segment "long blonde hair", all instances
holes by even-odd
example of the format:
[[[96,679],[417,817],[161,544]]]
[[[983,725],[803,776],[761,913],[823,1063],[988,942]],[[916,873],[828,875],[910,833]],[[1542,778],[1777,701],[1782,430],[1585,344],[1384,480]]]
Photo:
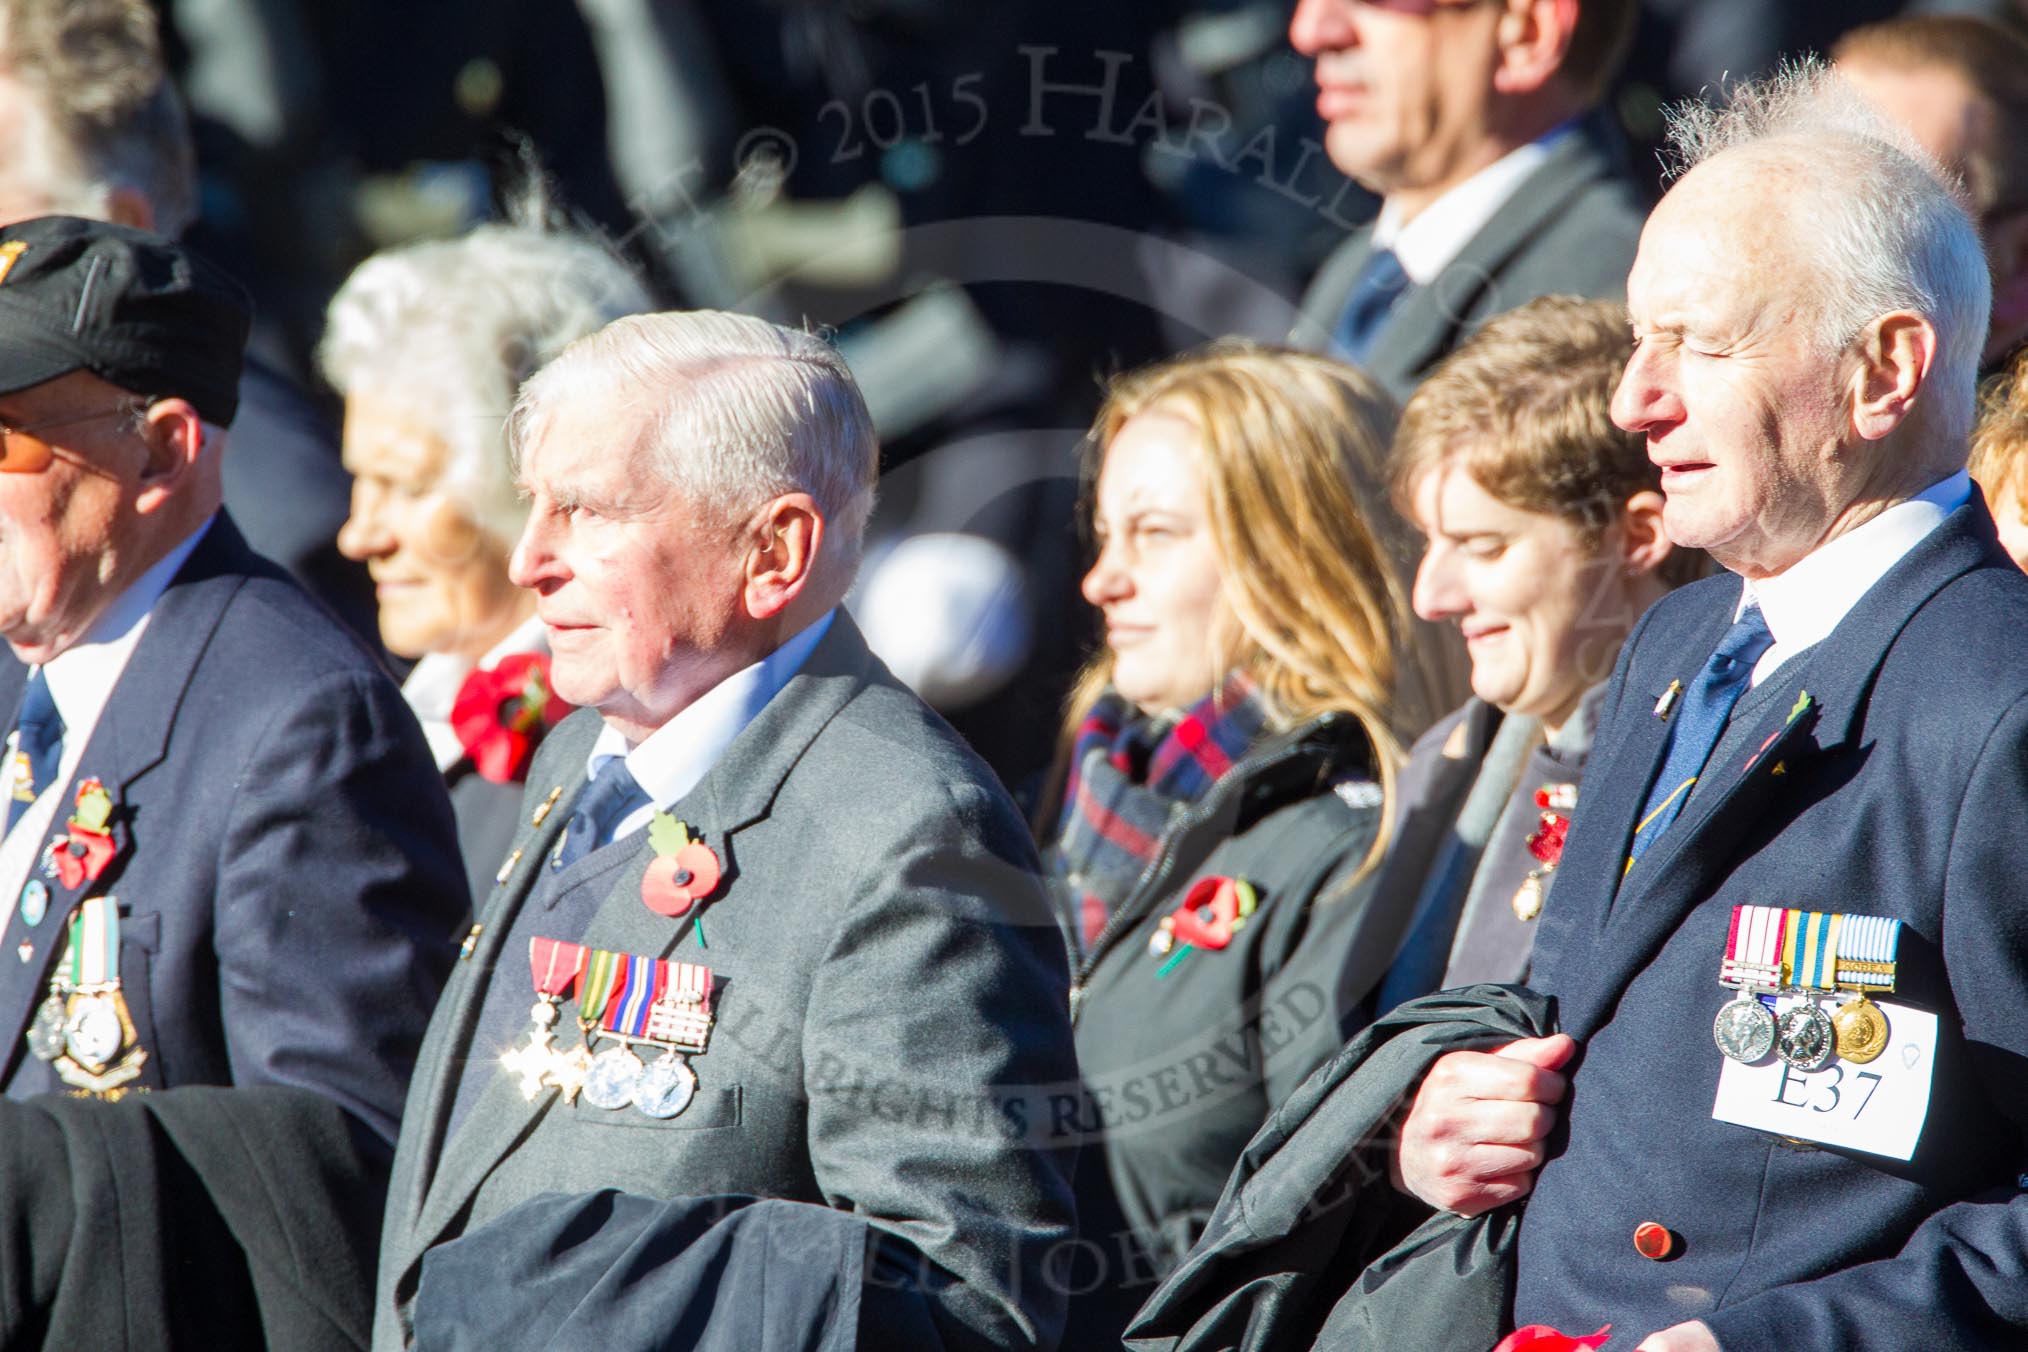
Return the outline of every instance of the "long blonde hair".
[[[1383,823],[1360,870],[1362,874],[1384,853],[1402,747],[1396,697],[1396,651],[1407,629],[1403,583],[1372,523],[1372,512],[1386,510],[1376,474],[1393,431],[1394,407],[1379,385],[1351,366],[1310,354],[1229,339],[1114,379],[1086,444],[1087,497],[1113,440],[1129,419],[1155,409],[1187,421],[1199,434],[1212,535],[1223,567],[1224,596],[1244,635],[1235,667],[1251,677],[1272,729],[1281,731],[1331,710],[1358,719],[1373,747],[1384,794]],[[1076,731],[1111,679],[1111,654],[1103,649],[1080,675],[1068,702],[1048,801],[1059,796]],[[1053,812],[1037,826],[1053,828]]]

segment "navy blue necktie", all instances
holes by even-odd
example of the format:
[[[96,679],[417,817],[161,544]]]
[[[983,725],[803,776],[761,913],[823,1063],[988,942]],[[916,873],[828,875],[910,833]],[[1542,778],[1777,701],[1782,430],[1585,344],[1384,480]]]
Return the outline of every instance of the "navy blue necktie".
[[[1391,250],[1382,248],[1374,251],[1365,264],[1354,284],[1334,329],[1332,341],[1333,352],[1352,362],[1364,363],[1395,305],[1408,288],[1409,279],[1398,258]]]
[[[578,798],[564,831],[562,842],[552,857],[551,866],[555,871],[565,869],[608,840],[613,830],[631,813],[652,801],[627,768],[623,757],[615,756],[605,763]]]
[[[1757,603],[1749,605],[1728,630],[1700,672],[1684,690],[1674,716],[1667,755],[1642,811],[1629,855],[1637,860],[1676,819],[1721,735],[1734,705],[1749,686],[1753,668],[1774,641]]]
[[[49,789],[59,769],[65,727],[40,667],[28,683],[16,726],[7,827],[9,833],[37,796]]]

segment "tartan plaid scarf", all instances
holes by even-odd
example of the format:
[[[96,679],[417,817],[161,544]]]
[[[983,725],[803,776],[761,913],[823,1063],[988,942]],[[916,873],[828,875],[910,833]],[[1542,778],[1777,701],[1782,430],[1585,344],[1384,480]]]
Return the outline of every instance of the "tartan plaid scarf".
[[[1249,679],[1236,672],[1223,686],[1180,714],[1153,719],[1142,714],[1127,700],[1109,688],[1085,718],[1074,740],[1062,809],[1049,862],[1052,881],[1074,909],[1083,946],[1090,947],[1157,852],[1165,831],[1178,810],[1200,799],[1265,732],[1266,718]]]

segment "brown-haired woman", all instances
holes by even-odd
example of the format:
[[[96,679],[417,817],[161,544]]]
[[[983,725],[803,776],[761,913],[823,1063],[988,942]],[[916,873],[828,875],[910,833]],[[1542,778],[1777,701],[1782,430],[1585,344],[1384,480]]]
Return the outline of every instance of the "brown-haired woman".
[[[1093,432],[1092,524],[1099,552],[1082,590],[1105,615],[1107,645],[1072,699],[1044,851],[1074,951],[1073,1017],[1088,1094],[1078,1188],[1083,1241],[1068,1345],[1116,1346],[1127,1315],[1196,1239],[1239,1152],[1278,1101],[1339,1046],[1393,949],[1347,967],[1371,923],[1365,880],[1384,845],[1387,798],[1399,752],[1391,721],[1402,593],[1353,487],[1358,464],[1377,465],[1393,419],[1386,396],[1361,372],[1317,356],[1225,343],[1122,378],[1113,386]]]
[[[1579,786],[1602,691],[1623,642],[1641,613],[1675,584],[1696,576],[1703,556],[1674,550],[1662,530],[1660,480],[1640,438],[1614,427],[1607,406],[1631,351],[1628,320],[1617,303],[1548,296],[1490,321],[1437,367],[1412,396],[1398,429],[1392,477],[1396,496],[1428,539],[1412,596],[1418,616],[1456,623],[1471,655],[1474,697],[1415,744],[1402,778],[1395,838],[1377,886],[1379,913],[1413,916],[1398,960],[1383,985],[1376,1013],[1427,991],[1474,982],[1523,980]]]

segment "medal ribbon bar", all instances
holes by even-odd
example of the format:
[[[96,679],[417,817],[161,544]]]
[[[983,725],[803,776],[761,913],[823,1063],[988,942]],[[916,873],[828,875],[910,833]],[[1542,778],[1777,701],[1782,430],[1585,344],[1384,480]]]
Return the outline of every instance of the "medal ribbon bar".
[[[1863,991],[1891,992],[1895,989],[1896,961],[1901,922],[1893,918],[1874,916],[1846,916],[1835,971],[1836,984],[1841,987]]]
[[[1720,977],[1721,983],[1735,988],[1760,987],[1772,988],[1781,985],[1785,936],[1784,913],[1780,907],[1741,905],[1734,907],[1725,958]]]
[[[699,964],[672,961],[668,964],[669,978],[664,994],[650,1008],[645,1040],[683,1052],[702,1053],[706,1048],[713,1023],[710,1003],[713,981],[712,969]]]
[[[587,950],[584,945],[536,936],[530,938],[531,971],[536,992],[541,997],[560,997],[580,975],[586,962]]]
[[[600,1022],[621,971],[622,955],[604,950],[590,950],[580,980],[578,995],[579,1021],[588,1027]]]
[[[93,989],[117,983],[119,976],[118,960],[120,937],[117,903],[109,904],[110,898],[94,897],[85,900],[70,923],[70,945],[71,987],[78,990]]]
[[[1834,988],[1839,931],[1844,917],[1838,914],[1789,910],[1786,914],[1786,946],[1788,957],[1787,985],[1804,989],[1828,990]]]
[[[603,1027],[605,1031],[628,1040],[645,1039],[650,1007],[661,995],[667,984],[666,961],[628,954],[622,958],[624,969],[623,982],[605,1012]]]

